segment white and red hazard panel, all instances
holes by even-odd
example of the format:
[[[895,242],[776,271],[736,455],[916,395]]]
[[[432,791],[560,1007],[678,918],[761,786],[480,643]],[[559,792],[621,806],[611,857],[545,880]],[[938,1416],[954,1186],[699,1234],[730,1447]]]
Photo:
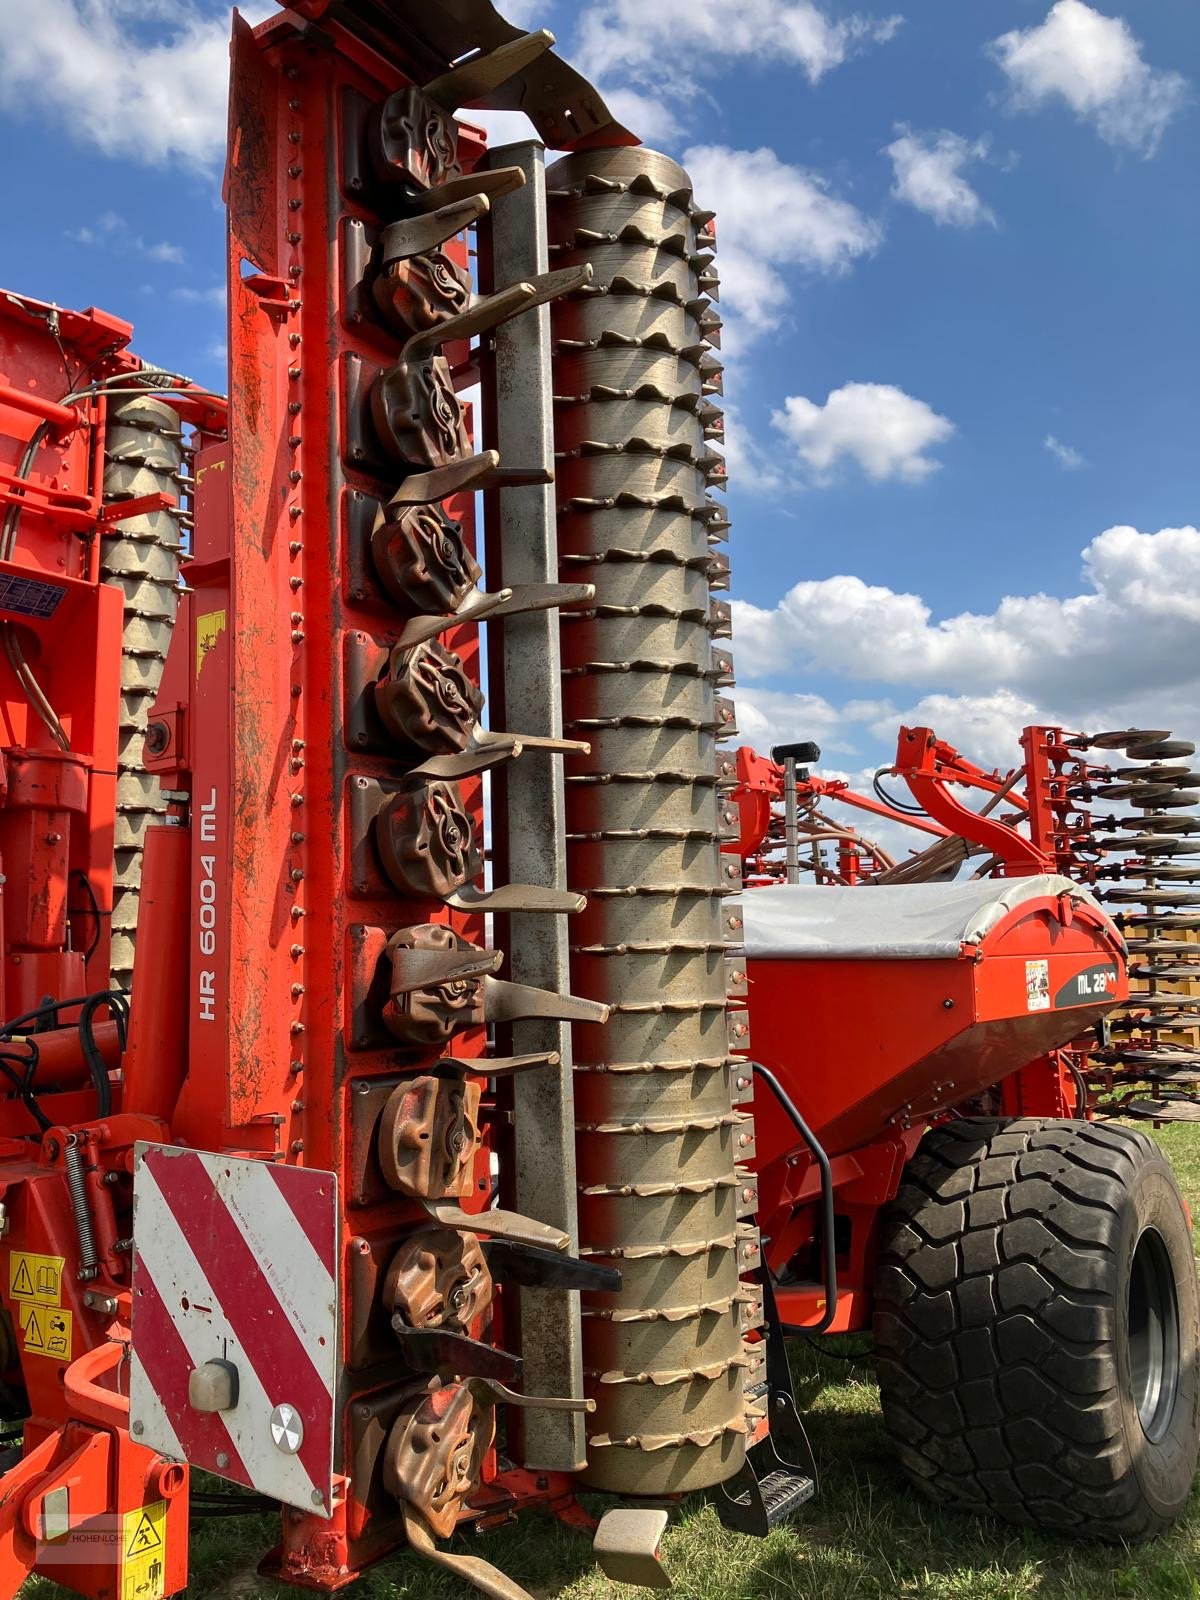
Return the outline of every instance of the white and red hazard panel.
[[[130,1430],[141,1443],[308,1512],[331,1515],[337,1349],[337,1200],[334,1174],[153,1144],[138,1144],[135,1154],[135,1202]]]

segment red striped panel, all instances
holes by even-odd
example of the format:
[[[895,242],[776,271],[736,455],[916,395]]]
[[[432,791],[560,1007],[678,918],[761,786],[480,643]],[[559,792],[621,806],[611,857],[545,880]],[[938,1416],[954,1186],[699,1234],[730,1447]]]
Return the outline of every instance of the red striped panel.
[[[146,1261],[139,1254],[135,1264],[137,1343],[137,1356],[154,1391],[167,1414],[187,1459],[212,1464],[222,1450],[229,1458],[229,1465],[221,1473],[251,1488],[253,1483],[221,1414],[194,1411],[188,1399],[188,1378],[195,1365],[148,1271]]]
[[[325,1186],[317,1187],[313,1180],[314,1175],[306,1170],[275,1163],[266,1163],[266,1168],[321,1262],[336,1282],[336,1231],[332,1224],[331,1189],[335,1182],[333,1175],[327,1175]]]
[[[257,1260],[196,1153],[190,1152],[163,1157],[150,1150],[145,1157],[165,1201],[183,1232],[245,1357],[251,1362],[273,1406],[286,1401],[297,1409],[304,1423],[304,1439],[297,1456],[316,1487],[327,1483],[332,1445],[332,1411],[330,1391],[309,1356]],[[143,1341],[139,1335],[138,1350],[142,1353]]]

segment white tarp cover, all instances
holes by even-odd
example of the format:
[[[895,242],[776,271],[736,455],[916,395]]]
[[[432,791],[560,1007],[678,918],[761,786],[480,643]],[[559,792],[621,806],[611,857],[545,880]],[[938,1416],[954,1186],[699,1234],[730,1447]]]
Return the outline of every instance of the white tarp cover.
[[[856,886],[783,885],[747,890],[743,900],[746,955],[790,959],[941,959],[958,957],[962,943],[977,943],[1014,908],[1033,898],[1066,894],[1077,900],[1091,900],[1086,890],[1062,875],[1041,875],[1022,878],[941,883]]]

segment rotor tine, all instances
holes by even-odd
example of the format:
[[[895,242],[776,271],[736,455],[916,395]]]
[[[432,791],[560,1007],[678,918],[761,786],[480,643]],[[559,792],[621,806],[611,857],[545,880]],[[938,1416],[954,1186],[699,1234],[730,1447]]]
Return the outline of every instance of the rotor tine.
[[[484,1011],[486,1020],[507,1021],[535,1017],[584,1022],[604,1023],[608,1018],[611,1008],[602,1003],[570,995],[563,995],[531,986],[498,979],[489,975],[483,978]]]
[[[392,951],[392,973],[390,991],[393,995],[409,993],[460,980],[481,977],[497,970],[503,961],[503,952],[488,949],[452,950],[448,951],[415,949],[397,945]]]
[[[518,759],[528,740],[505,735],[496,735],[494,743],[475,742],[462,752],[428,757],[418,766],[409,770],[409,777],[452,781],[479,773],[510,759]]]
[[[511,739],[518,739],[523,750],[539,750],[555,753],[588,755],[591,751],[591,745],[586,741],[574,740],[522,733],[517,735],[490,732],[480,729],[475,736],[480,745],[486,746],[494,740],[507,741]]]
[[[478,621],[498,609],[512,594],[512,590],[502,589],[491,594],[476,590],[465,601],[455,613],[439,616],[423,616],[411,619],[402,625],[395,649],[408,649],[436,637],[457,624]]]
[[[562,891],[535,885],[515,884],[498,887],[490,890],[480,890],[469,884],[446,896],[446,903],[458,910],[466,912],[485,911],[496,913],[525,912],[529,913],[572,914],[583,910],[586,904],[585,897],[570,891]]]
[[[525,174],[520,167],[490,169],[478,167],[470,173],[457,176],[410,197],[409,204],[420,213],[444,207],[470,195],[485,194],[493,200],[503,197],[522,187],[526,181]]]
[[[499,453],[493,449],[474,456],[460,458],[444,466],[410,474],[396,489],[376,520],[386,520],[390,508],[439,502],[458,492],[472,492],[496,488],[544,485],[553,481],[553,471],[539,467],[528,468],[501,466]]]
[[[494,610],[493,616],[501,617],[552,609],[585,605],[595,597],[595,585],[586,584],[547,583],[515,585],[508,591],[510,597]]]
[[[411,1507],[401,1504],[406,1539],[413,1551],[432,1564],[436,1565],[493,1600],[534,1600],[530,1593],[507,1577],[488,1562],[477,1556],[446,1551],[437,1546],[424,1520]]]
[[[495,1236],[558,1251],[567,1251],[571,1243],[568,1235],[552,1226],[511,1211],[495,1208],[478,1213],[468,1213],[450,1201],[423,1199],[417,1202],[433,1220],[457,1231],[472,1232],[481,1236]]]
[[[469,338],[490,330],[524,311],[565,294],[591,281],[592,266],[586,265],[538,274],[528,280],[514,283],[490,295],[478,298],[468,309],[409,339],[401,354],[401,360],[406,363],[434,356],[445,343]]]
[[[554,45],[555,37],[549,30],[541,29],[520,36],[489,52],[476,54],[423,85],[422,93],[449,112],[476,106],[486,108],[492,93],[530,65]]]
[[[564,1060],[557,1050],[539,1050],[525,1056],[494,1056],[490,1059],[482,1059],[474,1064],[484,1078],[509,1078],[518,1072],[527,1072],[533,1067],[561,1067]],[[472,1062],[453,1061],[450,1066],[472,1066]]]
[[[468,1387],[481,1398],[489,1398],[493,1404],[504,1404],[524,1408],[540,1408],[552,1410],[590,1413],[596,1410],[596,1401],[590,1398],[554,1397],[521,1394],[508,1388],[497,1380],[486,1378],[472,1378],[467,1380]]]
[[[475,193],[431,211],[388,224],[381,232],[379,262],[385,268],[393,262],[432,251],[449,239],[462,232],[488,213],[491,202],[485,193]]]

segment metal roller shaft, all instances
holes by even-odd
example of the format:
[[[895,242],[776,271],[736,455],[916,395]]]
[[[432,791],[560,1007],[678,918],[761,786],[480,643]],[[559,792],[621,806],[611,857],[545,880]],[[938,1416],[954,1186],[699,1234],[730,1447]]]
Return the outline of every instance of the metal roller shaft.
[[[101,543],[101,572],[106,581],[120,587],[125,597],[121,666],[117,804],[114,843],[111,984],[128,989],[132,978],[145,828],[166,813],[157,778],[143,770],[143,746],[149,710],[158,691],[176,614],[180,552],[180,527],[171,511],[142,513],[114,525]],[[104,497],[108,502],[163,492],[179,502],[183,453],[179,415],[168,405],[151,397],[135,397],[110,412],[105,437]]]
[[[714,392],[709,217],[697,211],[686,172],[645,148],[585,152],[561,160],[546,173],[552,268],[591,263],[593,283],[553,307],[556,477],[562,576],[595,585],[595,607],[562,621],[564,733],[590,742],[591,753],[567,761],[568,884],[588,894],[588,908],[572,922],[572,989],[613,1007],[608,1024],[574,1026],[575,1102],[581,1252],[623,1274],[620,1291],[583,1297],[584,1382],[598,1409],[588,1420],[588,1484],[633,1496],[712,1487],[739,1470],[747,1444],[745,1271],[758,1246],[738,1217],[737,1163],[746,1148],[749,1121],[737,1108],[727,1000],[728,943],[740,925],[727,897],[738,884],[720,847],[723,792],[717,740],[733,723],[718,690],[730,681],[728,657],[713,642],[725,629],[725,612],[713,609],[709,581],[724,578],[711,546],[727,524],[707,490],[723,481],[723,464],[706,442],[717,431]]]

